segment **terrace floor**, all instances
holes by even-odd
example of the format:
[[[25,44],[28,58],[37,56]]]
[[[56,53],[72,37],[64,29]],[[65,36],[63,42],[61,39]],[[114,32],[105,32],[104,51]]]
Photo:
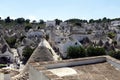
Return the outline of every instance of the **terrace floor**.
[[[78,73],[74,75],[65,76],[61,77],[65,80],[65,79],[74,80],[120,80],[120,70],[119,70],[115,68],[110,64],[106,62],[102,63],[99,63],[95,64],[85,65],[80,66],[70,67],[73,69]]]

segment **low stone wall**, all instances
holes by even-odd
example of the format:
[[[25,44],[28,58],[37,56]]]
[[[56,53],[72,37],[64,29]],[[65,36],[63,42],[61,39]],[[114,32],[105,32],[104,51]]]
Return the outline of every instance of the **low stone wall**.
[[[11,74],[8,74],[0,73],[0,80],[11,80],[10,75]]]
[[[116,68],[120,70],[120,61],[108,56],[107,55],[106,61],[112,65]]]
[[[4,80],[4,74],[2,73],[0,73],[0,80]]]
[[[104,57],[100,57],[96,58],[92,58],[88,59],[90,58],[77,61],[73,61],[75,60],[68,62],[64,63],[66,62],[62,63],[51,64],[44,66],[48,69],[59,68],[64,67],[68,67],[77,66],[84,65],[93,64],[97,63],[106,62],[106,58]]]

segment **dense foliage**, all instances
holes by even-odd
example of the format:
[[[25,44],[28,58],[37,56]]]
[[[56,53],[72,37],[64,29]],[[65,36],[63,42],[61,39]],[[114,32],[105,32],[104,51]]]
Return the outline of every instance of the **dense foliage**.
[[[109,55],[115,58],[120,60],[120,51],[111,51],[110,50]]]
[[[25,20],[24,18],[19,18],[15,20],[17,23],[22,24],[26,21]],[[28,24],[28,20],[26,20],[27,22]]]
[[[26,63],[28,59],[29,59],[33,52],[35,50],[31,48],[32,47],[26,46],[23,50],[23,54],[22,55],[24,58],[24,63]]]
[[[30,28],[31,30],[32,26],[31,25],[27,25],[26,27],[25,25],[25,30],[26,32],[29,31]]]
[[[67,54],[68,52],[67,57],[70,58],[74,58],[85,57],[86,54],[84,53],[86,53],[84,48],[80,46],[70,46],[67,50]]]
[[[87,22],[87,20],[75,19],[76,18],[72,19],[69,19],[64,22],[67,22],[72,23],[76,23]]]
[[[48,42],[49,39],[49,35],[47,33],[46,35],[46,39]]]
[[[109,32],[108,35],[109,38],[113,39],[116,35],[115,33],[111,32]]]
[[[63,20],[55,19],[56,25],[60,25],[60,24],[62,21]]]
[[[69,58],[77,58],[84,57],[95,56],[106,55],[105,49],[104,48],[96,47],[91,46],[86,49],[80,46],[70,46],[67,51],[68,55],[66,56]]]
[[[11,48],[15,47],[16,39],[15,37],[9,37],[5,39],[7,40],[6,41]]]
[[[105,49],[100,47],[95,47],[91,46],[87,48],[87,56],[96,56],[105,55],[106,54]]]
[[[82,47],[78,46],[70,46],[67,51],[68,55],[67,54],[67,58],[75,58],[88,57],[95,56],[108,55],[115,58],[120,60],[120,51],[116,51],[112,50],[106,52],[104,48],[100,47],[96,47],[90,46],[87,48],[86,49]]]
[[[30,19],[26,19],[22,17],[14,19],[11,19],[9,15],[8,17],[7,17],[4,19],[3,20],[0,16],[0,24],[4,26],[7,26],[5,25],[9,26],[13,26],[17,24],[21,24],[19,25],[23,24],[21,25],[26,24],[33,24],[42,25],[46,22],[45,21],[41,19],[38,21],[35,20],[31,21]],[[74,18],[66,20],[64,21],[70,23],[71,23],[75,25],[81,26],[81,23],[109,23],[111,21],[119,20],[120,22],[120,18],[108,19],[110,18],[103,17],[105,18],[94,20],[95,19],[85,20]],[[57,25],[61,24],[59,23],[63,21],[59,19],[55,19],[56,25]],[[7,24],[6,25],[6,23],[7,23]]]

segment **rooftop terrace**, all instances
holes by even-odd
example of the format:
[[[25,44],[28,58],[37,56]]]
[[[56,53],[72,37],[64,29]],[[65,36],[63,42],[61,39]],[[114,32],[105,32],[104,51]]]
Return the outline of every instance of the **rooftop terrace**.
[[[101,56],[97,57],[93,57],[83,58],[75,59],[60,61],[41,62],[39,63],[31,63],[29,67],[30,68],[29,71],[29,79],[32,80],[119,80],[120,78],[120,61],[116,60],[117,59],[112,58],[109,56]]]

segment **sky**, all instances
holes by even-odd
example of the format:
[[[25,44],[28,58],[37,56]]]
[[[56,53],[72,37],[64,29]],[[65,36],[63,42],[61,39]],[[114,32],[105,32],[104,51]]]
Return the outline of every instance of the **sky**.
[[[9,16],[14,19],[17,18],[22,17],[26,19],[36,20],[39,21],[40,19],[47,20],[53,20],[57,18],[63,20],[71,19],[71,18],[88,19],[86,20],[93,19],[97,19],[105,17],[110,18],[119,18],[120,16],[120,0],[0,0],[0,16],[3,19]]]

